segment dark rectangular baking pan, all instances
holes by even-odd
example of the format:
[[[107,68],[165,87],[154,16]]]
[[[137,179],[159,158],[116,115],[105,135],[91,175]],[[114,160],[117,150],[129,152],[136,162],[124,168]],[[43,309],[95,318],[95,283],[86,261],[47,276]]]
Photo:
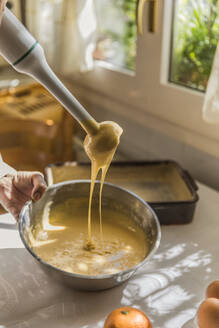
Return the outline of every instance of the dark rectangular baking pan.
[[[183,224],[191,222],[193,218],[196,205],[199,198],[197,192],[198,188],[194,180],[189,173],[180,166],[177,162],[170,160],[162,161],[130,162],[113,162],[106,177],[106,181],[110,182],[125,188],[137,194],[151,205],[158,217],[161,224]],[[78,179],[90,179],[90,163],[66,162],[67,163],[50,164],[45,171],[48,184],[58,183],[62,181]]]

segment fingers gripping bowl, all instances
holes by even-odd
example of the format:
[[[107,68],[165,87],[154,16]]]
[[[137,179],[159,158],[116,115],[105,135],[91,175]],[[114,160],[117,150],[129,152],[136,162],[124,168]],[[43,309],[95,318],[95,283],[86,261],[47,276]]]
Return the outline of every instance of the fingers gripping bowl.
[[[161,236],[160,225],[154,212],[147,203],[135,194],[117,186],[109,183],[104,183],[104,188],[102,201],[103,209],[103,222],[104,220],[104,210],[114,211],[114,212],[130,218],[140,229],[143,233],[147,242],[147,253],[142,260],[128,269],[113,273],[92,275],[73,273],[63,270],[52,264],[47,262],[38,255],[32,245],[32,227],[37,227],[43,224],[45,210],[48,204],[58,205],[70,200],[72,209],[76,208],[80,211],[87,210],[86,205],[88,201],[90,184],[90,180],[74,180],[56,184],[48,188],[45,194],[41,200],[35,203],[29,202],[24,206],[20,214],[19,227],[20,236],[25,246],[32,256],[37,260],[44,270],[57,280],[61,282],[66,283],[77,289],[86,290],[101,290],[113,287],[123,282],[131,277],[139,267],[143,266],[151,257],[157,249],[159,245]],[[98,188],[96,188],[93,200],[93,209],[98,208]]]

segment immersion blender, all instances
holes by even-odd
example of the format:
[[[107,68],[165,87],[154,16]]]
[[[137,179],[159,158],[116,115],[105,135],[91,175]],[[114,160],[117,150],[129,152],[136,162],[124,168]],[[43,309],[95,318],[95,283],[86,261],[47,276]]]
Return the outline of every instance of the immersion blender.
[[[46,60],[43,49],[39,44],[18,19],[13,14],[9,9],[5,8],[5,9],[0,27],[0,53],[6,60],[10,64],[20,73],[24,73],[32,77],[42,84],[63,106],[81,125],[88,134],[95,134],[100,126],[98,124],[94,119],[68,90],[58,78],[49,66]]]

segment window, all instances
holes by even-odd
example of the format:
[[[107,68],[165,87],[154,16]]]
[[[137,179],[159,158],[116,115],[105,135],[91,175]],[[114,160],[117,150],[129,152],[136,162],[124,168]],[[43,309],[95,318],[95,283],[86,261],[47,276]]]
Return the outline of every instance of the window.
[[[99,35],[96,49],[94,53],[94,59],[108,62],[118,67],[130,70],[135,70],[136,44],[136,4],[137,0],[95,0],[96,13],[97,17]]]
[[[172,41],[172,53],[170,67],[170,81],[202,91],[206,89],[208,79],[210,74],[212,62],[219,38],[219,0],[177,0],[175,3],[173,24]]]
[[[136,39],[136,43],[131,43],[130,50],[134,46],[135,52],[130,51],[131,56],[125,55],[123,33],[123,37],[112,37],[112,32],[107,30],[117,18],[123,25],[127,18],[121,6],[126,3],[131,4],[131,0],[94,0],[101,7],[101,3],[105,2],[105,8],[102,12],[103,29],[100,33],[100,40],[106,39],[111,35],[110,45],[116,40],[116,45],[107,47],[106,53],[100,59],[112,64],[108,65],[95,65],[94,70],[79,76],[71,76],[78,88],[78,93],[89,107],[98,112],[93,113],[98,116],[100,112],[108,111],[107,118],[113,117],[113,111],[131,122],[134,121],[144,127],[159,129],[159,131],[209,153],[218,156],[219,133],[218,126],[212,126],[204,122],[202,118],[202,108],[204,95],[201,91],[205,91],[218,39],[218,8],[219,4],[218,0],[152,0],[144,1],[143,19],[143,35],[132,36],[132,41]],[[150,28],[151,17],[156,19],[156,31],[152,32]],[[115,66],[121,68],[126,68],[134,70],[134,74],[129,74],[121,69],[115,70]],[[136,12],[135,5],[132,9],[132,25]],[[151,7],[158,9],[152,16]],[[159,6],[151,6],[151,1],[155,1]],[[136,1],[136,5],[143,1]],[[131,58],[131,65],[127,59]],[[108,6],[112,6],[112,12]]]

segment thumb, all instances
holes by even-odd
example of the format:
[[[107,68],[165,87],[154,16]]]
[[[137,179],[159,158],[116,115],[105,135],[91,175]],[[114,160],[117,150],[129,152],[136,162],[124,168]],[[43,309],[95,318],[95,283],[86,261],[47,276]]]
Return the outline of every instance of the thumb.
[[[43,195],[46,190],[47,186],[43,176],[41,173],[34,173],[32,176],[32,183],[33,187],[31,195],[32,200],[34,201],[38,201]]]

